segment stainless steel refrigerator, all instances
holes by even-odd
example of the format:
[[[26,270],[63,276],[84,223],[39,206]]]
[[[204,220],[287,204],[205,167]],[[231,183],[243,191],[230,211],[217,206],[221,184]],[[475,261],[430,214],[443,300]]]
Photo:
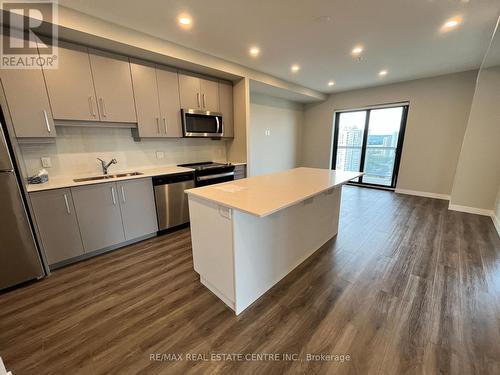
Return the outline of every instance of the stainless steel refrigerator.
[[[4,124],[0,123],[0,290],[7,288],[26,281],[39,278],[45,275],[43,266],[35,240],[19,184],[16,170],[8,143],[3,128]],[[0,112],[0,122],[2,117]]]

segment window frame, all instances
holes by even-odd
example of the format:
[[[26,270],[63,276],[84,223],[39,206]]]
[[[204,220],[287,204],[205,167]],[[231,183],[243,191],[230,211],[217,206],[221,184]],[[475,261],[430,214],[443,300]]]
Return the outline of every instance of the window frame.
[[[363,176],[359,177],[359,182],[348,182],[348,184],[353,185],[362,186],[385,189],[394,190],[396,187],[403,148],[404,140],[409,109],[409,102],[402,102],[398,103],[392,103],[379,105],[375,105],[361,108],[334,111],[334,123],[333,146],[332,154],[331,169],[334,170],[336,166],[338,151],[339,123],[342,112],[343,113],[366,112],[362,144],[361,149],[360,172],[364,171],[366,153],[369,127],[370,116],[372,110],[403,107],[403,111],[401,116],[400,129],[398,136],[398,140],[395,151],[395,157],[392,175],[391,186],[385,185],[363,182]]]

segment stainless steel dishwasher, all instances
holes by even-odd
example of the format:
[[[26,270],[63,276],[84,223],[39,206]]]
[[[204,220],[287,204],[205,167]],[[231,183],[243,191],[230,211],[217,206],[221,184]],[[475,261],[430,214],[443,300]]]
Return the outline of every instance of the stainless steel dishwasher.
[[[184,224],[189,222],[188,199],[184,191],[187,189],[194,188],[194,177],[192,172],[179,174],[158,176],[153,178],[153,182],[159,231],[167,229]]]

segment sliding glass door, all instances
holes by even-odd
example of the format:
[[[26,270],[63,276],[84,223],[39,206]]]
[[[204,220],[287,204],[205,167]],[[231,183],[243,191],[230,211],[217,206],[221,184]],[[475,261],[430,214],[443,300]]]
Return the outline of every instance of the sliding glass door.
[[[408,107],[406,104],[388,107],[336,112],[335,122],[333,160],[332,169],[348,171],[360,171],[366,173],[354,182],[359,184],[392,188],[396,187],[397,174],[400,159]]]

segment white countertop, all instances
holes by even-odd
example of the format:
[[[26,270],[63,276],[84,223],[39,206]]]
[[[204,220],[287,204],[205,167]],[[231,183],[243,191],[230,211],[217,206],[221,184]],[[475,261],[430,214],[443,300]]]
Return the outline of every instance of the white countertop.
[[[301,167],[280,172],[238,180],[230,182],[191,189],[186,191],[190,195],[204,199],[260,217],[266,216],[338,186],[362,175],[364,173],[338,171],[325,169],[307,168]]]
[[[189,168],[173,166],[160,166],[162,167],[144,168],[139,168],[122,171],[111,170],[109,174],[118,174],[123,173],[138,172],[143,173],[140,175],[132,176],[108,179],[82,182],[75,182],[74,179],[98,176],[99,175],[80,175],[51,178],[49,174],[49,180],[47,183],[39,184],[26,184],[26,188],[28,192],[33,192],[56,189],[96,184],[135,179],[152,177],[156,176],[195,171],[193,169]],[[236,166],[242,165],[246,165],[246,163],[238,162],[228,162]],[[227,161],[219,161],[222,163],[227,163]]]
[[[186,172],[192,172],[194,169],[174,166],[166,166],[162,167],[150,168],[145,169],[139,168],[128,171],[110,171],[110,174],[115,174],[131,172],[139,172],[143,174],[139,175],[101,180],[78,182],[73,181],[75,178],[92,177],[92,175],[78,176],[49,178],[48,183],[38,184],[27,184],[26,187],[28,192],[33,192],[40,191],[63,188],[68,188],[72,187],[112,182],[144,178],[148,178],[156,176]]]

